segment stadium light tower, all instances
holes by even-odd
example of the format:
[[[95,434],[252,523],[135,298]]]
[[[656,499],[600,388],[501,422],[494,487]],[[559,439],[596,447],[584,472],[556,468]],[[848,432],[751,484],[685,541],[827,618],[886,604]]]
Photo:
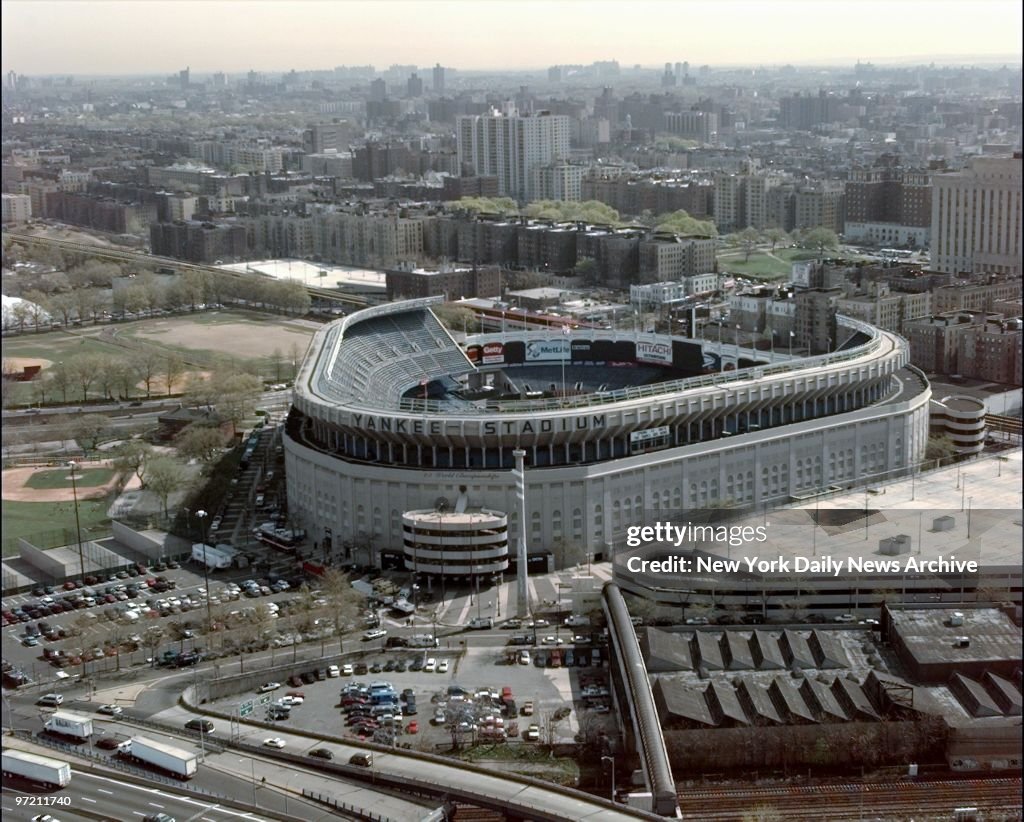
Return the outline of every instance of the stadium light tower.
[[[526,530],[527,526],[525,492],[525,458],[526,452],[522,449],[517,448],[512,452],[515,462],[514,475],[516,479],[517,487],[516,493],[518,509],[519,529],[517,540],[517,617],[523,619],[527,617],[529,611],[528,602]]]
[[[73,460],[69,462],[70,473],[73,495],[77,542],[80,564],[80,573],[84,581],[85,574],[84,552],[81,533],[76,478],[75,472],[77,468],[77,463]]]

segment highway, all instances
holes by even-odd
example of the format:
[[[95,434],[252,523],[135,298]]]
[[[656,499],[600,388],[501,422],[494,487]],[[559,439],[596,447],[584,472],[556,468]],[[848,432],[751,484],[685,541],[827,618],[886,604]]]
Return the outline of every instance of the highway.
[[[216,266],[197,264],[171,258],[163,257],[129,249],[109,247],[45,237],[28,232],[9,231],[5,230],[4,235],[19,243],[40,245],[64,251],[87,255],[93,258],[171,269],[178,272],[197,271],[238,280],[267,279],[260,275],[223,269]],[[307,286],[304,288],[311,298],[337,302],[357,307],[364,307],[368,304],[364,298],[345,294],[329,289]]]

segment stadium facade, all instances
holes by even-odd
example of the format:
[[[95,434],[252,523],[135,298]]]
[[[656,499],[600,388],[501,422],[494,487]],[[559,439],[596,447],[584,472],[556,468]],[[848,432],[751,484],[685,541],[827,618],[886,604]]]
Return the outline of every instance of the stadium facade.
[[[560,567],[607,555],[629,527],[660,518],[658,514],[721,506],[757,507],[903,472],[923,458],[928,434],[929,382],[909,363],[909,348],[901,336],[840,316],[840,346],[831,354],[802,358],[664,336],[583,328],[470,336],[461,347],[431,312],[434,298],[371,307],[323,327],[315,337],[297,380],[284,440],[290,513],[332,556],[368,565],[401,565],[407,552],[403,518],[409,512],[435,509],[465,512],[481,509],[507,516],[507,540],[514,545],[522,526],[516,500],[513,450],[526,450],[526,537],[532,558],[545,567]]]

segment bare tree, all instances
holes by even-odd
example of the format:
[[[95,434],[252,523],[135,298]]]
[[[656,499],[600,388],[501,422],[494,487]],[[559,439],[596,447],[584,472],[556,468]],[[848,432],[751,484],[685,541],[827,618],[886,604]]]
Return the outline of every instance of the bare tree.
[[[145,386],[147,400],[151,396],[153,383],[161,372],[162,364],[162,354],[156,351],[144,350],[137,353],[133,358],[132,362],[134,369]]]
[[[170,495],[185,488],[188,478],[183,466],[172,457],[164,456],[156,456],[147,461],[144,474],[146,487],[158,496],[160,500],[165,519],[168,512],[168,500]]]
[[[327,599],[334,630],[339,642],[339,653],[344,652],[344,633],[353,627],[365,605],[365,598],[352,587],[350,577],[336,569],[328,568],[320,579],[325,600]]]
[[[166,384],[168,397],[173,393],[174,387],[182,378],[185,372],[186,365],[182,357],[173,353],[167,356],[164,365],[163,374]]]
[[[145,471],[145,464],[154,452],[148,444],[140,440],[131,439],[122,444],[115,453],[113,466],[115,471],[122,473],[134,473],[142,484]]]
[[[99,356],[92,354],[83,354],[74,358],[70,363],[72,375],[81,389],[83,402],[88,401],[88,392],[104,366],[104,361]]]

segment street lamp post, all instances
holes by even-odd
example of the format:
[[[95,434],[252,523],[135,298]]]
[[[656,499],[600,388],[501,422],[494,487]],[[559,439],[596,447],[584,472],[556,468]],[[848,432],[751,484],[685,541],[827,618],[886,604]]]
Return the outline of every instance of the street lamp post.
[[[606,761],[611,764],[611,801],[615,802],[615,759],[611,756],[604,755],[601,758],[602,763]]]
[[[71,473],[71,478],[76,529],[77,542],[80,561],[80,571],[83,581],[85,576],[84,551],[82,541],[77,493],[77,488],[75,472],[78,464],[74,461],[70,461],[69,465]]]
[[[204,576],[206,599],[206,606],[208,623],[208,631],[212,632],[213,628],[212,619],[212,611],[210,601],[209,578],[209,568],[207,560],[205,521],[208,516],[208,512],[203,509],[196,511],[196,516],[199,521],[200,535],[203,551]]]

